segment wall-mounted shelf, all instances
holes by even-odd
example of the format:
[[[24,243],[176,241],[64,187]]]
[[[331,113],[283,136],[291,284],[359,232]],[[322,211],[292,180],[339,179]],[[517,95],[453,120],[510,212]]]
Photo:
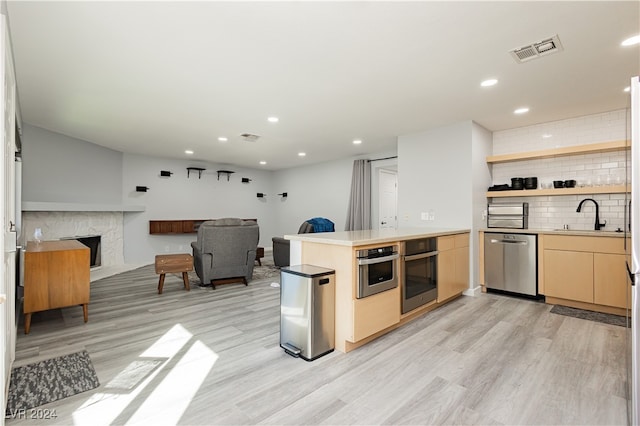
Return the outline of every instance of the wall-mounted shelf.
[[[206,220],[149,220],[149,234],[183,234],[196,233],[199,225]]]
[[[221,174],[226,174],[227,178],[228,182],[230,178],[231,173],[232,174],[236,172],[233,171],[227,170],[217,170],[217,177],[219,181],[219,179]]]
[[[187,167],[188,175],[188,179],[190,175],[191,170],[192,171],[197,171],[199,179],[201,178],[202,171],[206,170],[205,168],[193,167]]]
[[[214,219],[206,219],[202,220],[149,220],[149,234],[193,234],[197,233],[199,227],[203,222]],[[249,219],[242,219],[245,220],[252,220],[258,222],[254,217]]]
[[[486,157],[486,162],[490,164],[494,164],[517,161],[522,161],[536,159],[540,159],[556,157],[604,152],[618,151],[630,148],[629,141],[622,140],[620,141],[615,141],[557,148],[510,154],[495,155]]]
[[[627,192],[627,187],[624,185],[616,185],[614,186],[580,187],[570,188],[556,188],[546,189],[524,190],[491,191],[487,191],[486,196],[489,198],[514,197],[550,196],[567,195],[601,194],[618,193],[623,193]]]

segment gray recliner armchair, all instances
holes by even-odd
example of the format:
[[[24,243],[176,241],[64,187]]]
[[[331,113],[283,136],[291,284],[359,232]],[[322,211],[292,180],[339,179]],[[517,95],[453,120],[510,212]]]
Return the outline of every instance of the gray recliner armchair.
[[[196,241],[191,243],[194,261],[194,266],[196,273],[204,285],[211,284],[215,290],[215,281],[233,282],[229,278],[240,278],[245,285],[251,280],[255,262],[257,245],[259,240],[259,227],[257,222],[235,218],[224,218],[203,222],[198,229]]]
[[[285,267],[290,265],[290,241],[281,237],[272,237],[274,265],[278,267]],[[317,232],[314,226],[314,222],[318,227],[318,223],[322,223],[322,232],[334,232],[334,224],[330,220],[322,218],[313,218],[302,223],[298,231],[298,234],[307,233],[313,233]]]

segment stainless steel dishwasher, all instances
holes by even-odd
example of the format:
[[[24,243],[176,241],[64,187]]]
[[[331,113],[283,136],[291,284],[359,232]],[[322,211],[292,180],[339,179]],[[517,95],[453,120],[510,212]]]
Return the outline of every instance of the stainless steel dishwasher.
[[[484,274],[486,288],[530,296],[538,297],[537,274],[537,235],[514,233],[496,233],[486,232],[484,239]]]

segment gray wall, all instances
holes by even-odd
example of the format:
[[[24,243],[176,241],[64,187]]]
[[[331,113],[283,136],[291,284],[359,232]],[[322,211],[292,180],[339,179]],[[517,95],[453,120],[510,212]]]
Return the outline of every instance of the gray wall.
[[[151,263],[155,254],[170,252],[189,252],[194,235],[149,235],[149,220],[198,219],[229,217],[257,218],[261,228],[260,245],[270,249],[272,237],[297,232],[299,226],[304,220],[318,216],[330,218],[335,224],[338,231],[344,230],[349,196],[353,161],[355,157],[319,164],[273,172],[185,160],[177,160],[122,153],[26,124],[24,138],[23,201],[100,204],[144,205],[145,212],[124,212],[124,254],[126,263]],[[190,166],[206,168],[200,179],[192,172],[188,179],[186,169]],[[235,171],[228,182],[223,174],[218,181],[216,170],[230,168]],[[396,152],[384,152],[367,158],[394,156]],[[175,173],[169,178],[159,177],[161,169]],[[135,186],[148,186],[149,192],[135,192]],[[251,183],[241,183],[241,177],[250,177]],[[257,198],[258,191],[268,195],[264,198]],[[289,193],[287,198],[276,195],[283,192]]]
[[[24,123],[23,127],[22,144],[23,172],[23,183],[22,200],[26,201],[118,204],[122,202],[122,178],[123,174],[122,163],[123,154],[82,140],[72,138]]]
[[[473,178],[471,167],[471,122],[469,121],[416,134],[398,137],[398,201],[399,227],[448,227],[471,228],[471,182]],[[421,221],[421,213],[430,211],[435,214],[435,221]]]
[[[275,195],[269,195],[266,201],[272,206],[276,222],[276,228],[283,234],[295,234],[303,221],[315,217],[324,217],[334,222],[336,231],[343,231],[345,228],[351,181],[353,163],[354,157],[335,161],[322,163],[303,167],[281,170],[274,173],[274,194],[288,192],[288,197],[284,199]]]
[[[260,226],[260,246],[271,247],[271,236],[275,235],[275,222],[272,212],[272,205],[276,197],[269,197],[267,203],[255,196],[259,192],[272,194],[273,172],[209,163],[142,156],[131,154],[124,154],[123,166],[124,172],[123,185],[121,189],[124,204],[145,205],[146,211],[138,213],[126,213],[124,217],[124,254],[126,263],[145,263],[152,262],[155,254],[170,253],[191,252],[190,242],[195,240],[195,234],[173,235],[149,235],[149,220],[207,219],[228,217],[257,218]],[[197,172],[191,172],[187,178],[187,170],[189,166],[206,168],[199,179]],[[227,181],[227,175],[220,175],[219,181],[216,170],[234,170]],[[160,177],[160,170],[170,171],[174,174],[170,177]],[[136,186],[146,186],[150,188],[147,192],[135,192]],[[242,176],[251,179],[251,183],[241,183]]]
[[[400,227],[450,227],[471,229],[470,248],[470,287],[478,288],[478,230],[485,226],[481,215],[486,207],[486,190],[491,181],[490,171],[486,163],[486,156],[491,154],[492,133],[472,121],[467,121],[417,134],[401,136],[398,140],[398,155],[399,159],[398,174]],[[421,212],[434,211],[435,221],[425,221],[421,219]]]
[[[474,122],[472,125],[472,142],[471,146],[472,156],[472,233],[470,242],[471,246],[470,268],[471,278],[471,287],[479,289],[479,244],[483,244],[478,237],[478,231],[486,227],[486,220],[482,213],[487,209],[487,200],[486,195],[487,189],[491,184],[491,171],[490,167],[486,162],[486,157],[492,155],[492,143],[493,133]]]

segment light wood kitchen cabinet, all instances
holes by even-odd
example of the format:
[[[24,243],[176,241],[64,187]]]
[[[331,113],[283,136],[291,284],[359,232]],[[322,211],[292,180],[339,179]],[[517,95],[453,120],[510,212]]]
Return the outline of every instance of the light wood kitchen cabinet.
[[[361,299],[354,299],[353,312],[354,316],[353,321],[352,337],[351,342],[357,342],[387,328],[399,323],[400,319],[400,311],[399,307],[400,297],[400,287]]]
[[[288,236],[293,245],[296,241],[300,241],[300,263],[324,267],[335,270],[335,350],[342,352],[349,352],[406,323],[439,306],[439,301],[433,301],[404,314],[401,313],[401,296],[404,268],[402,260],[398,260],[399,286],[361,299],[357,299],[358,272],[357,251],[372,248],[391,245],[399,247],[402,256],[405,242],[410,239],[438,237],[438,250],[446,251],[444,259],[450,258],[450,263],[446,266],[438,262],[439,271],[447,271],[446,278],[451,284],[445,285],[452,298],[468,288],[469,258],[469,231],[456,234],[443,233],[439,236],[421,232],[411,233],[408,238],[401,236],[396,240],[391,240],[386,235],[389,230],[384,230],[385,236],[378,241],[370,243],[353,244],[351,238],[355,235],[361,240],[361,233],[379,234],[377,230],[335,233]],[[345,242],[339,238],[344,234]]]
[[[44,241],[40,243],[28,242],[24,257],[24,294],[23,309],[25,316],[25,334],[30,333],[31,317],[32,313],[52,309],[79,305],[83,307],[84,322],[88,321],[88,306],[90,295],[90,248],[75,240],[62,240],[60,241]]]
[[[335,301],[335,346],[338,351],[347,352],[353,349],[373,335],[400,323],[400,287],[360,299],[356,297],[358,268],[356,257],[357,250],[375,247],[382,244],[353,247],[306,242],[302,251],[302,259],[303,263],[322,266],[335,270],[336,276]]]
[[[438,259],[437,263],[438,285],[438,292],[437,301],[441,302],[451,298],[460,294],[469,287],[469,233],[464,233],[450,236],[438,237]]]
[[[594,290],[593,285],[594,281],[593,276],[593,253],[553,250],[544,250],[545,295],[558,298],[576,300],[589,303],[593,303]]]
[[[629,289],[627,284],[624,248],[624,239],[619,237],[579,236],[567,236],[546,234],[544,240],[543,258],[544,284],[544,293],[548,303],[557,304],[623,315],[628,298]]]
[[[594,253],[594,303],[602,305],[624,308],[627,306],[627,301],[630,296],[630,286],[626,285],[627,281],[625,259],[625,255],[617,254],[612,254]]]

